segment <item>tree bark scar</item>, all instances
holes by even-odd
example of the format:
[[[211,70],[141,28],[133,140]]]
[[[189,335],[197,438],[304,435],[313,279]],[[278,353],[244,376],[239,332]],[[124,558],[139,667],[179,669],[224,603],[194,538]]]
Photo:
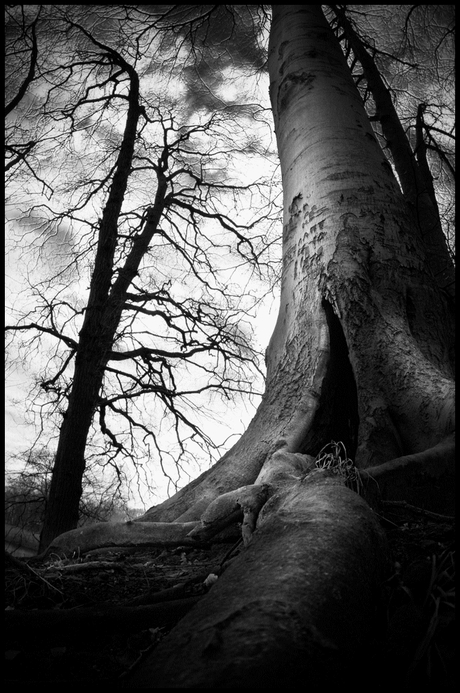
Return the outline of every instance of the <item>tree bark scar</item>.
[[[281,113],[287,105],[292,92],[292,88],[298,85],[301,85],[307,88],[307,92],[313,89],[313,83],[317,77],[311,73],[301,72],[291,72],[282,79],[279,85],[278,92],[278,113]]]
[[[301,206],[302,194],[298,193],[292,200],[291,204],[288,209],[290,216],[289,221],[284,225],[283,230],[283,244],[288,243],[291,238],[295,233],[297,228],[296,220],[301,211]]]
[[[291,204],[288,209],[289,213],[292,215],[297,215],[301,211],[300,202],[302,199],[302,193],[298,193],[292,200]]]

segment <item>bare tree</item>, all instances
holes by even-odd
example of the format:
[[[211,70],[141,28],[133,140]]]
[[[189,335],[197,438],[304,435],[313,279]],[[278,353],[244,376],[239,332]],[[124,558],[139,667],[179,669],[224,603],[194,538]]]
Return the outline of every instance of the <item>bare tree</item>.
[[[7,67],[6,82],[6,92],[7,102],[5,108],[6,117],[16,109],[26,95],[36,75],[38,52],[36,29],[40,14],[40,8],[34,11],[35,17],[28,19],[22,7],[18,12],[7,8],[6,21],[6,63]],[[6,144],[6,159],[5,168],[7,172],[24,161],[35,145],[33,139],[27,142],[21,141],[15,142],[15,138],[9,130]]]
[[[10,525],[32,531],[39,538],[43,522],[54,463],[54,453],[44,448],[35,451],[24,459],[15,460],[22,466],[16,471],[8,474],[5,492],[5,521]],[[100,478],[100,471],[104,465],[101,459],[98,464],[87,465],[82,481],[83,493],[80,500],[79,517],[79,527],[89,523],[108,521],[115,512],[122,514],[129,520],[129,514],[126,502],[117,488],[118,481],[114,472],[111,480]]]
[[[88,439],[93,424],[97,423],[106,443],[108,458],[119,474],[117,455],[139,459],[132,433],[138,430],[161,458],[165,455],[156,426],[138,416],[148,395],[156,397],[173,426],[180,456],[184,454],[186,438],[212,450],[212,442],[203,432],[196,418],[197,396],[207,392],[231,398],[251,391],[258,372],[249,327],[242,318],[246,307],[240,291],[229,279],[240,263],[259,273],[264,264],[265,237],[252,231],[260,220],[270,221],[270,211],[263,210],[271,182],[239,183],[228,169],[238,127],[244,144],[243,125],[236,122],[229,106],[197,115],[193,124],[178,123],[172,102],[168,108],[166,92],[152,90],[153,71],[145,56],[156,48],[154,32],[141,20],[133,20],[129,43],[122,48],[126,57],[113,45],[122,45],[130,10],[123,9],[107,18],[111,28],[101,27],[98,12],[85,19],[80,8],[50,10],[53,22],[53,41],[59,36],[64,45],[48,61],[50,19],[43,18],[43,48],[38,37],[37,91],[49,82],[34,108],[44,131],[34,155],[47,173],[46,191],[54,205],[44,201],[31,205],[26,201],[25,214],[32,227],[28,236],[38,234],[40,254],[56,253],[56,235],[65,248],[57,271],[43,281],[30,280],[37,303],[15,324],[6,326],[13,335],[26,334],[23,350],[40,349],[44,335],[57,343],[38,386],[49,395],[47,411],[61,416],[55,464],[42,536],[42,548],[62,532],[76,527]],[[81,279],[86,263],[91,262],[89,293],[85,302],[68,291],[69,274]],[[11,184],[14,205],[21,201],[20,175]],[[254,119],[261,108],[250,104],[245,107],[246,119]],[[240,219],[233,219],[225,212],[227,196]],[[48,181],[57,163],[61,180]],[[93,209],[101,204],[101,216],[95,220]],[[28,181],[30,188],[40,180],[38,175]],[[107,33],[112,40],[107,44],[99,36]],[[253,137],[252,153],[259,153]],[[57,257],[47,259],[55,268]],[[125,419],[125,430],[116,422]],[[141,93],[141,74],[146,93]],[[58,154],[63,146],[67,156]]]

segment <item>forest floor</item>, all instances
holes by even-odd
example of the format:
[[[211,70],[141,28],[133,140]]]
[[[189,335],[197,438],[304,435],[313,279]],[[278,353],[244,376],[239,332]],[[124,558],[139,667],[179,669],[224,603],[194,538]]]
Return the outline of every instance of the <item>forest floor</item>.
[[[40,562],[6,557],[6,594],[5,683],[14,689],[28,683],[89,684],[110,683],[111,688],[122,687],[123,678],[144,658],[199,599],[209,591],[227,565],[243,548],[235,535],[226,541],[203,548],[184,547],[169,549],[145,548],[101,549],[69,560],[51,556]],[[453,689],[456,665],[454,631],[454,521],[406,506],[390,507],[381,518],[391,547],[393,568],[383,586],[379,621],[382,635],[375,658],[375,675],[370,691],[411,690],[425,686],[437,691]]]

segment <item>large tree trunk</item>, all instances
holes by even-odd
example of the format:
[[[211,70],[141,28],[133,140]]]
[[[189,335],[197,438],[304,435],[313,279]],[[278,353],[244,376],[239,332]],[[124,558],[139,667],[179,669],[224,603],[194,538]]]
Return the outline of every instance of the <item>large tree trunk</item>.
[[[267,390],[254,420],[238,444],[211,470],[167,502],[147,512],[144,520],[194,520],[213,497],[243,483],[268,483],[272,496],[263,508],[251,543],[210,591],[127,681],[127,687],[180,688],[287,686],[303,681],[315,690],[336,682],[353,684],[372,647],[378,588],[386,566],[384,542],[373,512],[362,499],[320,470],[299,475],[299,452],[315,457],[329,440],[341,440],[359,468],[371,472],[386,462],[392,475],[399,466],[436,462],[436,454],[430,455],[453,429],[453,382],[446,303],[426,266],[426,253],[395,178],[377,142],[339,47],[318,5],[274,5],[269,57],[270,87],[284,188],[283,271],[279,317],[267,352]]]
[[[267,352],[267,389],[253,422],[237,444],[213,468],[168,501],[148,511],[141,521],[190,522],[199,519],[210,502],[216,499],[203,520],[203,527],[219,506],[219,495],[251,483],[254,499],[262,485],[268,496],[248,545],[211,590],[127,680],[127,687],[171,688],[272,686],[298,683],[299,676],[313,691],[335,682],[354,684],[373,642],[378,588],[386,567],[385,541],[370,505],[323,469],[313,469],[312,461],[330,440],[341,441],[365,477],[384,464],[393,477],[399,465],[410,470],[428,460],[435,465],[440,448],[452,456],[452,445],[439,445],[453,430],[453,383],[446,304],[426,265],[426,254],[393,174],[378,145],[340,49],[318,5],[274,5],[269,55],[270,87],[284,188],[283,270],[279,317]],[[254,528],[254,509],[249,501],[251,488],[237,491],[238,502]],[[385,492],[391,498],[390,481]]]
[[[430,270],[428,260],[411,213],[373,132],[341,50],[318,6],[275,6],[270,42],[271,94],[283,181],[284,212],[283,269],[279,317],[267,351],[267,378],[265,394],[256,416],[239,442],[211,469],[171,499],[147,511],[145,521],[196,520],[212,498],[234,487],[254,482],[263,464],[278,447],[315,455],[330,439],[342,440],[361,470],[438,444],[453,430],[454,392],[449,310]]]

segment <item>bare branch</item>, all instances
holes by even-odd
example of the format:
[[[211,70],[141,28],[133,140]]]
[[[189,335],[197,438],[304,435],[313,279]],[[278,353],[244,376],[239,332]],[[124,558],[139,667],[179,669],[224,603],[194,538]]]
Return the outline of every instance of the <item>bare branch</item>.
[[[42,333],[49,334],[64,342],[68,347],[75,351],[77,348],[77,342],[74,340],[60,333],[55,329],[44,326],[37,323],[31,323],[23,325],[9,325],[5,326],[5,331],[23,331],[36,330]]]
[[[38,53],[38,47],[36,33],[36,25],[39,19],[40,13],[40,8],[38,8],[37,16],[30,26],[31,40],[32,44],[31,48],[29,69],[27,74],[18,90],[16,95],[12,99],[5,107],[5,116],[9,115],[17,106],[21,101],[26,93],[29,86],[33,81],[35,77]]]

